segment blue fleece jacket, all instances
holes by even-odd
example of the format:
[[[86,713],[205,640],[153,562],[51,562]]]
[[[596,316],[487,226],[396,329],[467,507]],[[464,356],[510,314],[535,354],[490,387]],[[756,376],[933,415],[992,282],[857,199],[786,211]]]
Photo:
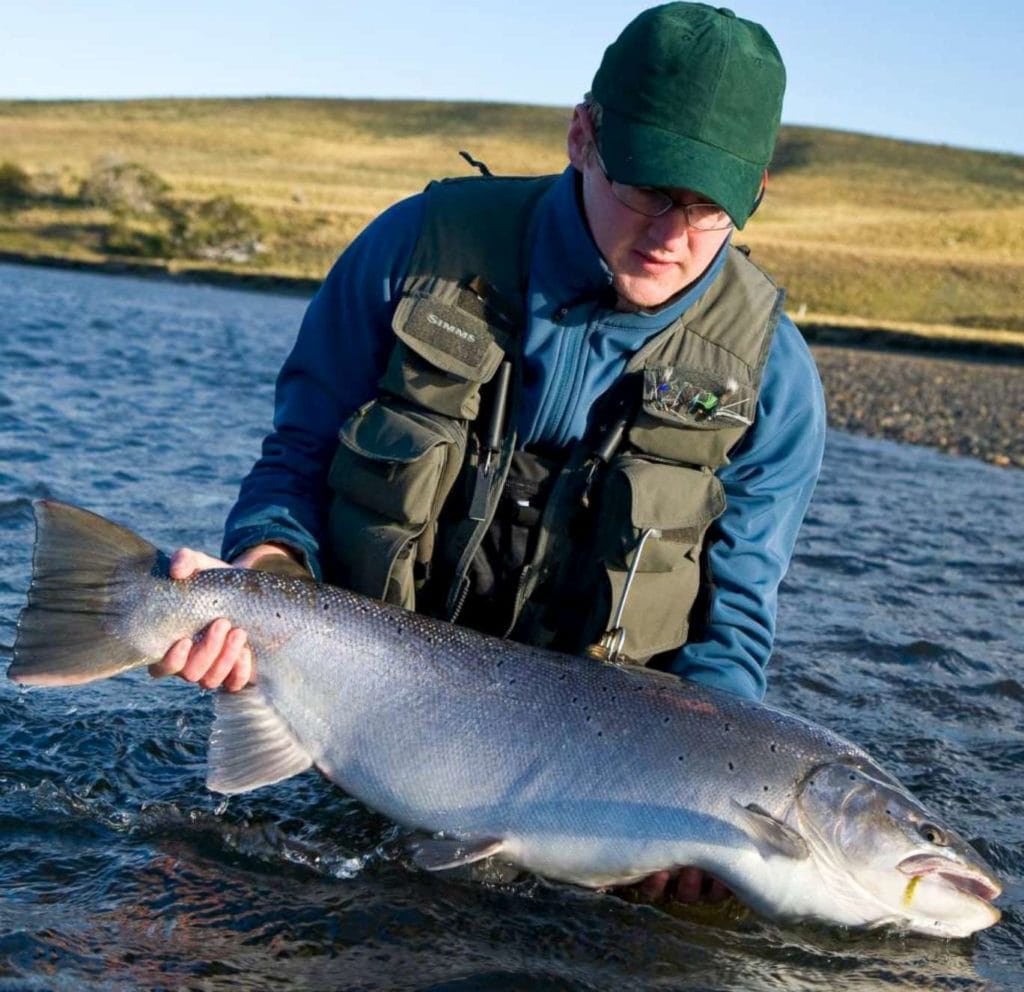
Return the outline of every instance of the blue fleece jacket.
[[[423,218],[423,194],[399,202],[373,221],[342,254],[308,307],[294,347],[278,377],[273,431],[264,439],[262,455],[246,479],[226,525],[223,556],[229,560],[258,542],[277,541],[297,549],[317,576],[329,497],[326,478],[341,423],[359,406],[374,396],[394,340],[390,322]],[[755,422],[719,473],[728,506],[710,531],[709,562],[714,586],[708,627],[681,649],[671,667],[678,675],[758,700],[765,694],[765,670],[774,638],[778,586],[786,570],[820,468],[825,432],[824,400],[814,363],[797,328],[784,316],[776,332],[765,367]],[[611,277],[577,205],[574,170],[570,166],[543,198],[530,262],[523,398],[518,426],[520,445],[541,441],[565,446],[583,436],[592,403],[619,378],[630,356],[694,302],[719,274],[725,248],[698,281],[666,306],[654,312],[620,313],[606,307]]]

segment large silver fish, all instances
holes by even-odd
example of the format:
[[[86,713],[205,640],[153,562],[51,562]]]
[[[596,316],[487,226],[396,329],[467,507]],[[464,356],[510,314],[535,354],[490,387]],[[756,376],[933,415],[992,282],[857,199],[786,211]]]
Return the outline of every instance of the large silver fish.
[[[248,631],[257,666],[257,681],[239,693],[216,695],[207,784],[217,792],[238,793],[283,780],[314,766],[347,792],[406,827],[434,835],[418,845],[418,861],[437,870],[494,856],[544,876],[596,888],[626,883],[672,866],[696,865],[724,881],[743,903],[771,918],[817,920],[858,927],[886,925],[943,937],[964,936],[997,922],[1000,883],[981,857],[860,749],[820,726],[762,705],[655,673],[525,647],[399,610],[339,589],[249,570],[209,570],[182,582],[169,580],[166,556],[131,532],[83,510],[53,502],[39,502],[32,584],[19,623],[10,678],[29,685],[72,685],[103,677],[159,659],[169,645],[224,615]]]

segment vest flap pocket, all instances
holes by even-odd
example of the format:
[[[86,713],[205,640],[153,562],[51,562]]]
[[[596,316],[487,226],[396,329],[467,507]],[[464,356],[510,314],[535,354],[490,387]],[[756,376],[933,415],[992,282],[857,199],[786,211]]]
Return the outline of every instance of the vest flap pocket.
[[[359,553],[339,556],[335,564],[335,573],[331,578],[335,584],[408,608],[414,606],[413,561],[413,546],[416,536],[407,528],[384,519],[366,508],[341,501],[335,501],[331,508],[329,522],[331,531],[348,538],[350,544],[357,544]]]
[[[621,623],[625,633],[623,652],[629,659],[644,663],[657,654],[680,647],[687,637],[690,604],[696,599],[699,580],[699,571],[695,565],[687,569],[670,572],[637,574],[628,595]],[[625,590],[627,572],[608,568],[607,577],[610,587],[611,602],[617,607]]]
[[[708,526],[724,510],[725,500],[721,482],[709,471],[648,461],[630,455],[617,460],[606,482],[601,524],[605,532],[601,542],[607,563],[615,567],[627,568],[645,531],[654,531],[645,542],[638,567],[639,571],[655,572],[687,567],[694,557],[694,548],[700,545]]]
[[[353,414],[339,432],[340,444],[330,469],[329,484],[336,494],[355,504],[371,509],[394,521],[414,527],[422,527],[436,513],[437,505],[445,496],[459,464],[465,441],[452,421],[412,409],[399,408],[376,401]]]
[[[480,383],[490,381],[499,366],[504,354],[491,327],[481,318],[451,303],[447,303],[434,296],[404,296],[396,308],[392,325],[397,336],[414,352],[435,367],[469,382]]]

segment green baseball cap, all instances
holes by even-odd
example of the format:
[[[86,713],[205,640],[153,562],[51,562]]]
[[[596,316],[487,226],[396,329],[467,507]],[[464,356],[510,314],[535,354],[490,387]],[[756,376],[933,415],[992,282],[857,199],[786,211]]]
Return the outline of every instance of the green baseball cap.
[[[673,2],[646,10],[634,19],[606,51],[591,87],[591,96],[601,107],[599,136],[600,152],[610,177],[628,185],[687,188],[700,192],[724,208],[738,228],[743,227],[753,208],[764,172],[771,158],[780,122],[786,71],[774,42],[761,25],[736,17],[732,11],[699,3]]]

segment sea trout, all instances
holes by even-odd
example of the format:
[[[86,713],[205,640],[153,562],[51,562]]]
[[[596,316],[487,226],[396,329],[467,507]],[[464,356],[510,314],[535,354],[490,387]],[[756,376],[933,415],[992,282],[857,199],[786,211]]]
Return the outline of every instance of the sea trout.
[[[218,616],[246,629],[256,662],[256,681],[238,693],[217,693],[208,759],[208,787],[220,793],[239,793],[272,784],[314,767],[354,797],[405,827],[427,835],[415,845],[415,858],[425,869],[440,870],[494,857],[551,879],[598,889],[633,882],[659,870],[692,864],[719,878],[749,907],[771,919],[820,921],[852,927],[888,926],[941,937],[962,937],[999,921],[1000,883],[982,857],[858,747],[816,724],[761,704],[634,666],[615,665],[516,644],[418,615],[330,586],[241,569],[205,570],[182,582],[169,579],[167,556],[133,533],[87,511],[55,502],[37,502],[33,578],[19,624],[9,678],[26,685],[68,686],[106,677],[159,659],[174,641],[197,634]]]

